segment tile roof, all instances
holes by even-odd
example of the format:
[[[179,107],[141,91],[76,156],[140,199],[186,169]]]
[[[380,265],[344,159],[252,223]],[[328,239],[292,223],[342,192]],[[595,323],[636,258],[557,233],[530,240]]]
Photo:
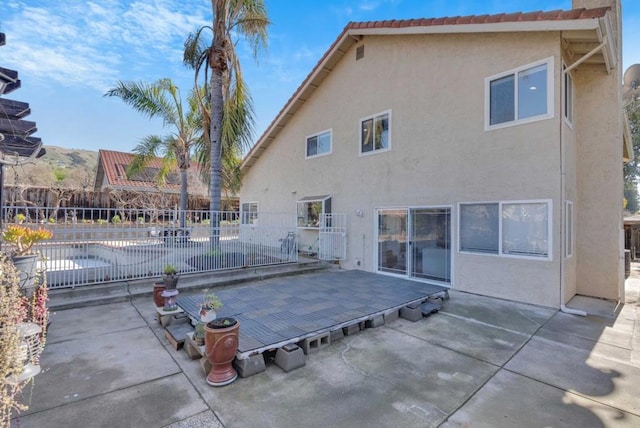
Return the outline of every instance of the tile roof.
[[[140,173],[136,178],[128,179],[126,175],[126,169],[133,160],[134,154],[122,152],[106,150],[99,150],[99,163],[102,167],[109,186],[145,190],[155,190],[158,188],[155,180],[155,172],[161,168],[161,159],[157,158],[151,159],[146,166],[148,171]],[[162,190],[176,192],[180,191],[179,171],[176,170],[176,177],[168,177],[164,185],[159,187]],[[190,194],[195,193],[200,193],[201,189],[194,189],[193,180],[189,180]],[[190,168],[190,173],[198,174],[197,166],[193,162]]]
[[[611,7],[599,7],[601,8],[588,9],[584,8],[568,10],[564,10],[524,12],[477,15],[417,19],[351,22],[345,27],[345,31],[350,29],[391,28],[399,28],[429,26],[446,25],[483,24],[514,22],[537,21],[553,21],[600,18],[604,16]]]

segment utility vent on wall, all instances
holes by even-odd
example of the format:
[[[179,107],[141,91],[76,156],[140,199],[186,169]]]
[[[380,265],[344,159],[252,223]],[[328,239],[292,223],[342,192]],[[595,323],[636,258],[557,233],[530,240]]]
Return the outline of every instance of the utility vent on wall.
[[[356,60],[358,60],[364,57],[364,45],[361,45],[356,48]]]

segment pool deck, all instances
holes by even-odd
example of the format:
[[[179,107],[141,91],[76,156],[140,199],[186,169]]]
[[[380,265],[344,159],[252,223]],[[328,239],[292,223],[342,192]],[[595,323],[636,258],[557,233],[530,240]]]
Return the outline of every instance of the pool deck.
[[[361,271],[345,271],[338,270],[310,275],[282,278],[263,283],[231,288],[215,292],[225,305],[217,311],[218,317],[234,317],[240,322],[239,341],[237,357],[243,359],[255,354],[294,343],[395,312],[408,305],[425,301],[431,296],[442,294],[448,290],[444,287]],[[200,294],[177,297],[178,305],[185,310],[194,323],[200,319],[198,303],[202,298]]]

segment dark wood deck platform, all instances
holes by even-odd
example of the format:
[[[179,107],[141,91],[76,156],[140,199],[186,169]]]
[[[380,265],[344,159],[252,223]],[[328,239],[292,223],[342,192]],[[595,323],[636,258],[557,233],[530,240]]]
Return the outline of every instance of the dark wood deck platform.
[[[246,358],[250,355],[277,348],[376,317],[399,309],[410,304],[422,302],[429,297],[447,291],[445,287],[360,271],[334,271],[276,279],[218,291],[213,289],[225,305],[217,311],[219,317],[232,316],[240,321],[238,359]],[[193,321],[199,321],[199,295],[177,297],[177,301]]]

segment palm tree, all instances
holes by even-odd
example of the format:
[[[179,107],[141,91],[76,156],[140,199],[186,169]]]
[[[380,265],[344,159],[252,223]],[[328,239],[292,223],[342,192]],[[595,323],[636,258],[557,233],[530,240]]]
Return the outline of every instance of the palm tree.
[[[267,45],[267,27],[269,23],[265,6],[263,0],[211,0],[213,16],[212,25],[201,27],[195,34],[191,34],[185,42],[184,62],[195,70],[196,88],[200,79],[200,72],[204,69],[204,86],[209,96],[208,103],[203,103],[204,128],[208,129],[210,194],[211,232],[212,244],[217,241],[219,220],[217,213],[221,207],[221,189],[223,161],[227,153],[235,155],[243,150],[237,148],[250,145],[253,128],[253,112],[251,99],[247,87],[243,81],[239,58],[235,50],[236,44],[233,35],[244,38],[252,48],[254,56]],[[205,31],[211,31],[211,41],[205,40]]]
[[[150,84],[142,82],[119,82],[115,88],[109,90],[104,96],[117,96],[138,111],[150,118],[161,117],[165,126],[174,126],[174,133],[163,137],[155,135],[146,136],[134,149],[135,156],[133,161],[127,169],[127,176],[131,177],[143,171],[148,163],[156,157],[161,157],[161,167],[157,174],[156,178],[159,184],[163,184],[170,173],[177,167],[180,172],[180,181],[181,185],[180,196],[179,226],[184,229],[188,194],[188,171],[190,164],[191,153],[194,146],[203,139],[202,124],[202,111],[200,107],[205,93],[194,88],[188,98],[188,106],[186,110],[183,106],[179,88],[174,85],[170,79],[164,78]]]

